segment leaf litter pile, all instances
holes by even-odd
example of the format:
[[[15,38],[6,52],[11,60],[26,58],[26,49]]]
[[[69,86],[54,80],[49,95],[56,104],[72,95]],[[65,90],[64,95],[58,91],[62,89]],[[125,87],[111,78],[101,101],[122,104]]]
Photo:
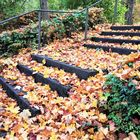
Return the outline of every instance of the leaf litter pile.
[[[82,46],[84,42],[64,38],[62,41],[56,40],[51,44],[46,47],[39,50],[32,50],[29,48],[21,50],[18,55],[5,59],[0,59],[1,67],[1,71],[0,75],[6,79],[11,85],[14,85],[15,89],[19,89],[28,94],[21,93],[18,95],[24,97],[29,101],[31,106],[41,110],[41,114],[31,118],[31,114],[27,108],[21,111],[14,99],[9,98],[4,90],[0,86],[0,133],[4,132],[2,137],[1,135],[1,139],[18,139],[22,140],[28,139],[35,140],[35,139],[42,140],[40,139],[47,140],[47,139],[54,140],[102,140],[113,140],[117,139],[116,132],[117,128],[114,122],[108,118],[106,112],[102,110],[102,106],[107,102],[107,96],[105,95],[104,86],[106,79],[106,74],[103,73],[103,69],[108,70],[109,74],[113,74],[120,78],[125,80],[129,78],[135,77],[140,78],[140,74],[139,70],[140,64],[140,53],[133,53],[129,55],[122,55],[115,53],[109,52],[105,52],[101,50],[88,49]],[[31,54],[35,54],[46,55],[54,60],[58,60],[84,69],[88,69],[92,70],[95,69],[100,72],[94,76],[89,77],[87,80],[81,80],[74,74],[69,73],[57,68],[44,66],[44,59],[41,64],[31,59]],[[64,98],[59,96],[56,91],[52,91],[48,85],[44,85],[40,83],[35,83],[33,77],[27,76],[19,71],[16,67],[18,63],[25,65],[37,72],[41,73],[46,78],[51,78],[56,80],[63,85],[71,85],[70,91],[68,92],[69,96]],[[138,90],[140,89],[140,82],[137,80],[133,80]]]

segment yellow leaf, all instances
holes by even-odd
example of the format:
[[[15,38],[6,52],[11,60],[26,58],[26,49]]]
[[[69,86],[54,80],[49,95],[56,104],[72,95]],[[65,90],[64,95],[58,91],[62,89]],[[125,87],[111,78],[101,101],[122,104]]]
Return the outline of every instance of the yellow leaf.
[[[103,133],[104,132],[99,131],[101,132],[97,132],[94,136],[94,140],[103,140],[105,137]]]
[[[48,78],[49,77],[49,73],[48,70],[45,70],[44,73],[44,78]]]
[[[14,114],[18,114],[20,109],[19,107],[15,107],[15,104],[11,104],[10,107],[7,107],[7,110]]]
[[[37,72],[41,71],[40,70],[40,67],[34,67],[33,70]]]
[[[7,76],[7,78],[8,78],[15,81],[16,80],[18,79],[17,76]]]
[[[8,124],[4,124],[4,130],[7,131],[8,131],[9,127],[9,125]]]
[[[10,133],[10,139],[14,139],[14,135],[15,133],[16,132],[12,131]]]
[[[94,140],[94,135],[90,135],[89,139],[90,138],[92,140]]]
[[[46,63],[46,60],[44,59],[43,58],[42,62],[45,66]]]
[[[50,140],[57,140],[57,136],[53,131],[51,134]]]
[[[92,116],[95,115],[95,111],[93,110],[92,110],[89,112],[87,113]]]
[[[91,129],[88,129],[88,132],[93,134],[94,133],[94,129],[93,128],[89,128]]]
[[[98,117],[99,117],[99,121],[103,123],[107,121],[107,116],[105,114],[101,113],[100,113]]]
[[[23,123],[23,125],[22,125],[24,129],[25,129],[29,128],[29,124],[27,123]]]
[[[97,108],[98,101],[96,99],[92,102],[92,106],[96,108]]]
[[[33,92],[27,92],[27,95],[24,95],[24,99],[25,98],[29,99],[27,100],[36,101],[34,102],[39,101],[39,97]]]
[[[66,128],[65,124],[62,124],[59,130],[60,131],[64,131]]]
[[[50,90],[50,89],[49,85],[46,85],[44,86],[45,90]]]

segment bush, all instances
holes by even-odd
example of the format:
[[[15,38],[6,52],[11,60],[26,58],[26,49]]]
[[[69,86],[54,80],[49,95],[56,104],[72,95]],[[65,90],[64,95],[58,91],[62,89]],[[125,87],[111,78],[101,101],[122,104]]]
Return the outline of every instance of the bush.
[[[113,75],[109,75],[105,84],[105,88],[109,89],[109,92],[105,93],[105,96],[107,96],[107,101],[104,107],[104,108],[108,113],[108,118],[114,121],[116,125],[119,132],[123,131],[124,132],[126,133],[133,132],[139,137],[140,133],[139,134],[140,130],[140,90],[136,89],[136,85],[133,83],[132,79],[124,80],[122,80],[117,77]]]
[[[114,19],[114,12],[115,0],[109,0],[111,1],[107,0],[102,0],[104,1],[100,1],[102,2],[98,4],[98,7],[100,7],[104,9],[104,15],[109,22],[110,22],[111,24]],[[115,17],[116,18],[116,22],[122,24],[126,23],[125,22],[125,13],[127,10],[126,6],[125,6],[121,0],[118,0],[117,13],[117,18]]]
[[[17,53],[19,49],[27,47],[35,46],[34,45],[37,41],[37,28],[33,28],[33,26],[29,25],[31,26],[26,26],[26,28],[21,28],[16,30],[4,32],[1,34],[0,35],[0,55],[6,55],[3,53],[9,54],[13,53]]]
[[[71,14],[59,15],[55,16],[48,21],[42,21],[41,25],[42,27],[42,36],[45,36],[42,38],[42,42],[44,38],[44,40],[45,43],[49,43],[49,42],[54,40],[55,39],[60,39],[65,36],[70,37],[72,32],[77,31],[83,30],[85,26],[85,13],[75,13]],[[6,52],[14,52],[16,53],[20,48],[27,47],[38,46],[36,45],[37,41],[38,31],[38,27],[37,23],[33,23],[28,26],[16,30],[4,32],[1,34],[0,35],[0,45],[1,43],[0,50],[0,54],[2,54]],[[102,10],[102,9],[97,8],[93,8],[93,9],[89,11],[89,26],[92,27],[97,24],[102,23],[103,23]]]

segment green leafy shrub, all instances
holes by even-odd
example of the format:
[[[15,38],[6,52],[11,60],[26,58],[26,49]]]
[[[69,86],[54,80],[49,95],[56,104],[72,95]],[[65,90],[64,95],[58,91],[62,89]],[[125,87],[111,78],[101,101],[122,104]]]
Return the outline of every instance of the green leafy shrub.
[[[30,26],[26,26],[26,28],[14,30],[12,31],[3,32],[0,36],[0,54],[3,55],[4,53],[9,54],[13,53],[17,53],[19,49],[27,47],[31,47],[34,46],[34,45],[37,41],[37,28],[32,28],[31,24]]]
[[[104,10],[104,15],[111,24],[114,19],[114,13],[115,0],[109,0],[111,1],[107,0],[102,0],[104,1],[100,1],[102,2],[98,4],[98,6],[103,8]],[[117,23],[124,24],[125,22],[125,13],[127,10],[126,6],[125,6],[121,0],[118,0],[117,13],[117,17],[115,17],[117,19],[115,19]]]
[[[109,92],[105,93],[105,96],[107,96],[107,101],[105,105],[104,104],[104,108],[108,113],[108,118],[114,121],[117,127],[117,130],[121,132],[122,131],[126,133],[133,132],[139,136],[140,134],[140,90],[136,89],[136,85],[133,83],[132,79],[124,80],[122,80],[117,77],[113,75],[109,75],[107,78],[104,88],[109,89]]]
[[[66,35],[70,37],[72,32],[82,30],[84,27],[85,18],[85,14],[83,13],[76,13],[72,14],[70,16],[66,15],[64,17],[62,20],[63,23],[65,27]]]
[[[42,33],[44,37],[46,42],[45,43],[52,41],[55,39],[62,39],[60,38],[64,37],[65,33],[65,28],[63,22],[62,24],[62,20],[61,20],[57,17],[53,18],[52,20],[46,21],[42,21]]]
[[[72,14],[58,15],[52,18],[48,21],[42,21],[41,24],[42,37],[41,40],[42,42],[43,40],[44,44],[54,40],[55,39],[60,39],[64,37],[65,36],[70,37],[72,32],[77,31],[83,30],[85,26],[85,13],[74,13]],[[37,46],[36,44],[38,40],[38,27],[37,23],[32,23],[32,24],[16,30],[4,32],[1,34],[0,35],[0,53],[1,55],[6,52],[13,53],[17,53],[20,48],[28,47]],[[89,12],[89,26],[92,27],[92,26],[103,22],[101,13],[102,11],[97,8],[94,10]],[[97,11],[98,17],[94,18],[93,13],[96,14]]]

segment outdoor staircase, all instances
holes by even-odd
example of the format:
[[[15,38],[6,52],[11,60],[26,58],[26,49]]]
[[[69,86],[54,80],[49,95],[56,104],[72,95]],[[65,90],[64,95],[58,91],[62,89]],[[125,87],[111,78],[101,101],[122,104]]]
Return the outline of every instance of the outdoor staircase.
[[[140,27],[140,26],[112,26],[111,29],[111,31],[105,31],[101,33],[100,37],[92,37],[93,44],[85,44],[84,46],[89,48],[98,49],[102,49],[105,51],[110,51],[118,53],[127,55],[133,52],[136,52],[140,50],[137,50],[124,48],[114,47],[115,45],[113,47],[104,45],[107,41],[108,45],[110,43],[114,43],[114,44],[118,43],[121,44],[125,43],[140,44],[140,40],[132,40],[118,39],[114,39],[112,35],[118,36],[121,35],[126,36],[130,36],[132,37],[138,35],[136,36],[140,36],[140,31],[139,33]],[[99,72],[96,70],[83,69],[66,63],[65,62],[61,62],[57,60],[53,60],[53,59],[46,56],[43,56],[39,54],[32,54],[31,56],[33,61],[34,60],[41,64],[44,59],[46,62],[44,65],[47,67],[56,67],[56,68],[65,70],[65,72],[71,73],[75,73],[80,80],[85,79],[85,80],[89,78],[87,77],[94,76]],[[25,73],[27,77],[28,76],[32,76],[34,78],[35,82],[36,83],[40,83],[49,85],[52,91],[57,91],[58,95],[59,96],[68,98],[67,97],[69,96],[68,92],[70,91],[71,87],[71,85],[63,85],[57,80],[49,78],[44,78],[44,77],[41,73],[37,72],[35,72],[30,68],[29,67],[24,65],[19,64],[18,63],[17,68],[21,73]],[[34,116],[40,113],[40,110],[33,107],[31,105],[25,98],[19,95],[19,94],[22,90],[23,89],[19,90],[14,87],[19,85],[12,85],[12,82],[7,81],[7,80],[2,77],[0,77],[0,85],[2,85],[3,89],[7,91],[8,96],[16,100],[18,104],[21,108],[21,110],[25,109],[29,109],[31,112],[32,116]],[[95,45],[94,42],[102,42],[102,45]],[[120,30],[129,30],[126,32],[121,32]],[[131,30],[136,30],[135,34],[133,31],[131,34]],[[106,34],[108,36],[110,36],[110,38],[105,38]],[[119,30],[119,31],[112,32],[114,31],[112,30]],[[104,74],[108,73],[106,69],[105,71],[106,73]]]
[[[111,31],[105,31],[101,32],[100,36],[98,37],[92,37],[91,39],[93,42],[93,44],[84,44],[85,47],[97,49],[98,48],[103,49],[105,51],[110,51],[115,52],[121,54],[125,54],[127,55],[133,52],[136,52],[140,50],[135,50],[130,48],[130,49],[127,48],[115,47],[115,44],[121,44],[119,45],[128,44],[136,44],[136,45],[140,44],[140,40],[130,39],[122,39],[122,35],[124,37],[129,37],[127,36],[131,37],[138,36],[140,37],[140,26],[111,26]],[[114,38],[116,36],[117,38]],[[119,36],[121,37],[119,38],[118,38]],[[113,44],[113,45],[111,44],[112,42]],[[126,30],[125,32],[123,31]],[[105,36],[110,36],[108,37]],[[97,43],[100,42],[99,44]],[[133,31],[135,32],[132,32]]]

